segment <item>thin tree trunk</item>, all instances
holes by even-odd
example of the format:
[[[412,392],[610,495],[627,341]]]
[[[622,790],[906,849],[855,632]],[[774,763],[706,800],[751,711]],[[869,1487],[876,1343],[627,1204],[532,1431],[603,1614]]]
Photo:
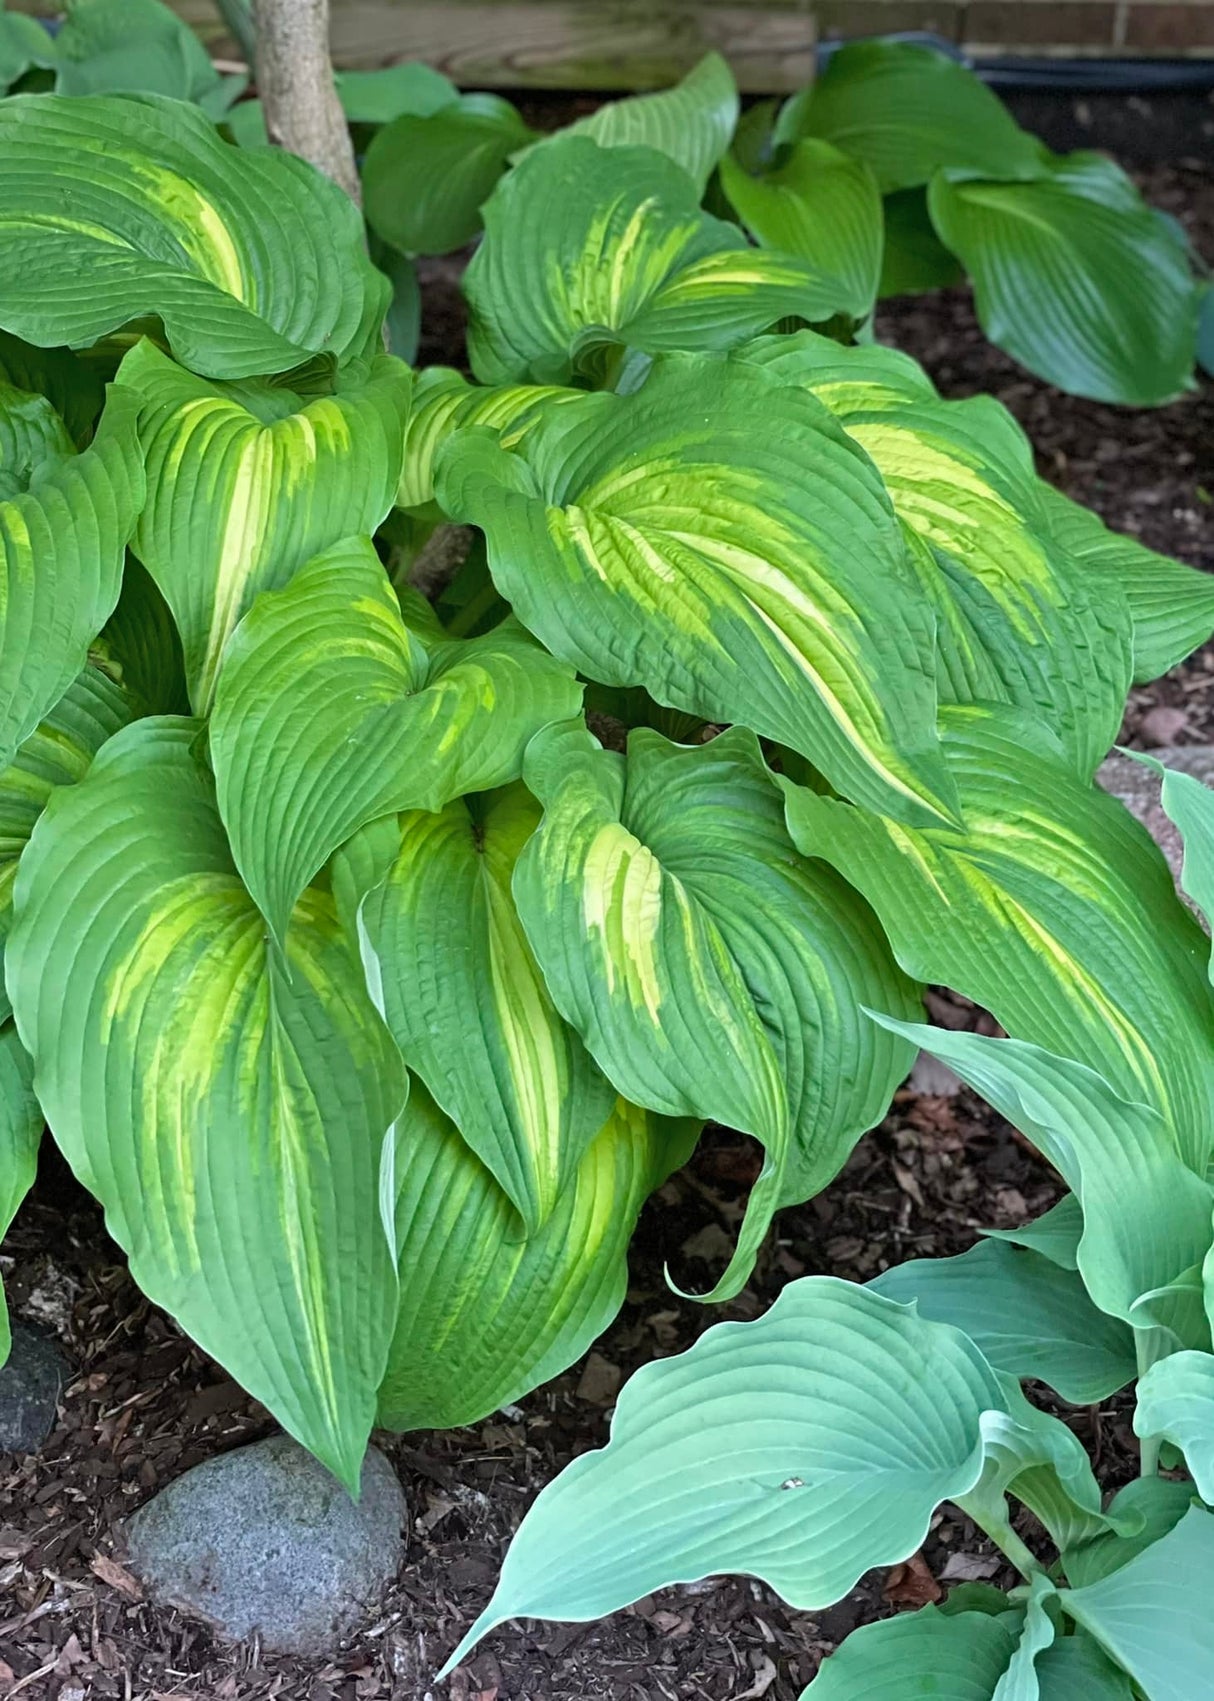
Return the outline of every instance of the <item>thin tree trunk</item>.
[[[335,90],[329,53],[329,0],[252,0],[256,30],[256,80],[271,141],[304,158],[335,181],[359,204],[362,198],[348,127]]]

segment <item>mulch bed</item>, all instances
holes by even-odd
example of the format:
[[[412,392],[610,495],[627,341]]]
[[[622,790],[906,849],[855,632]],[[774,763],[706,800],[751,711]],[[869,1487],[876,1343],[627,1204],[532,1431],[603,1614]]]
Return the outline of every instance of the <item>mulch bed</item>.
[[[646,1360],[682,1349],[713,1320],[758,1316],[790,1277],[827,1272],[862,1281],[898,1260],[966,1250],[982,1226],[1015,1226],[1049,1206],[1059,1187],[1044,1163],[968,1092],[948,1099],[905,1090],[826,1195],[780,1217],[751,1285],[734,1303],[710,1312],[672,1294],[662,1278],[664,1258],[682,1287],[703,1290],[719,1267],[759,1161],[754,1143],[723,1130],[710,1132],[688,1171],[672,1180],[647,1207],[634,1248],[632,1287],[622,1315],[586,1362],[513,1408],[470,1430],[379,1439],[399,1467],[410,1501],[409,1564],[364,1636],[321,1664],[273,1659],[252,1646],[221,1648],[200,1627],[150,1605],[122,1562],[122,1520],[161,1485],[203,1459],[269,1432],[269,1419],[135,1290],[94,1206],[48,1150],[37,1187],[7,1239],[1,1264],[15,1313],[58,1334],[78,1365],[55,1432],[39,1457],[0,1456],[0,1693],[47,1701],[215,1697],[219,1701],[441,1701],[660,1701],[794,1701],[823,1658],[858,1622],[934,1598],[954,1580],[1007,1577],[985,1540],[960,1514],[941,1514],[918,1562],[864,1578],[854,1594],[825,1613],[796,1613],[750,1580],[715,1581],[649,1599],[597,1626],[508,1628],[493,1635],[446,1691],[432,1688],[432,1673],[487,1598],[508,1539],[533,1495],[571,1457],[603,1443],[618,1382]],[[883,309],[879,335],[918,356],[948,395],[993,392],[1015,411],[1035,443],[1045,475],[1144,542],[1214,571],[1209,445],[1214,439],[1214,390],[1209,387],[1164,410],[1134,413],[1071,399],[1028,377],[983,340],[963,290]],[[1134,696],[1124,736],[1136,744],[1214,741],[1214,647]],[[1150,198],[1190,223],[1207,254],[1214,255],[1214,184],[1194,169],[1157,169],[1143,180]],[[1070,1412],[1110,1487],[1134,1474],[1133,1442],[1123,1408]],[[437,261],[427,269],[425,361],[457,360],[461,319],[452,264]],[[933,995],[933,1019],[963,1027],[989,1020],[957,1001]]]

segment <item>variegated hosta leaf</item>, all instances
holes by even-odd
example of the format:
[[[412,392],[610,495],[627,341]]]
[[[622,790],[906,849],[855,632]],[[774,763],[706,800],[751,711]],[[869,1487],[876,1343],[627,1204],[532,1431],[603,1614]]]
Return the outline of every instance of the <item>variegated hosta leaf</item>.
[[[663,153],[685,169],[702,195],[712,170],[726,152],[738,121],[740,104],[737,87],[727,61],[717,52],[708,53],[674,88],[603,103],[595,112],[565,128],[560,134],[586,135],[603,147],[643,145]]]
[[[827,142],[808,139],[797,142],[786,159],[763,175],[753,176],[730,154],[720,162],[721,184],[730,203],[760,245],[799,255],[839,282],[841,310],[856,320],[866,320],[874,305],[881,273],[883,230],[882,203],[875,176],[865,162],[851,158]]]
[[[911,820],[949,816],[954,794],[940,758],[935,727],[934,617],[907,559],[900,529],[873,465],[814,398],[739,362],[686,357],[663,361],[635,395],[586,397],[528,417],[520,441],[506,433],[502,447],[484,431],[458,432],[438,454],[437,497],[447,515],[485,530],[493,579],[525,624],[554,652],[603,685],[644,686],[658,702],[720,722],[744,724],[805,754],[843,793]]]
[[[320,353],[342,358],[368,349],[386,309],[388,285],[366,256],[362,222],[345,193],[306,163],[281,150],[232,150],[202,110],[159,96],[28,96],[0,107],[0,325],[31,343],[83,347],[138,318],[157,316],[181,361],[213,377],[242,377],[292,368]]]
[[[582,727],[571,725],[540,735],[526,754],[525,778],[544,803],[544,821],[520,857],[513,884],[520,914],[555,1005],[580,1033],[600,1066],[625,1097],[666,1114],[713,1118],[757,1137],[767,1150],[763,1171],[752,1192],[736,1253],[711,1298],[724,1297],[743,1286],[774,1210],[813,1196],[833,1178],[863,1132],[879,1120],[914,1054],[877,1040],[860,1007],[883,995],[914,1010],[914,989],[898,975],[868,908],[820,865],[797,858],[785,830],[779,794],[752,732],[737,728],[702,746],[680,747],[643,728],[630,735],[628,758],[602,750]]]
[[[9,934],[12,914],[12,892],[18,864],[38,817],[57,788],[79,782],[104,742],[132,718],[132,707],[125,693],[95,666],[87,666],[39,726],[19,747],[11,764],[0,773],[0,952]],[[12,1012],[6,991],[0,986],[0,1020]]]
[[[988,397],[950,403],[910,391],[904,369],[876,357],[878,351],[855,350],[854,375],[847,375],[852,353],[808,332],[793,338],[762,338],[744,352],[774,377],[813,389],[876,464],[909,539],[939,621],[938,687],[943,702],[1005,701],[1037,712],[1062,741],[1082,777],[1090,777],[1117,735],[1131,678],[1131,616],[1117,584],[1097,584],[1055,540],[1028,443],[1008,412]]]
[[[1214,1501],[1214,1355],[1199,1351],[1182,1351],[1171,1354],[1152,1365],[1138,1385],[1133,1429],[1140,1438],[1163,1437],[1181,1449],[1200,1496],[1208,1502]]]
[[[683,169],[650,147],[600,147],[587,136],[557,136],[528,153],[500,184],[484,207],[485,238],[466,271],[464,287],[472,313],[467,346],[473,372],[483,383],[566,382],[573,372],[601,376],[628,346],[651,354],[669,350],[726,349],[789,316],[823,322],[847,305],[839,283],[803,259],[754,250],[737,228],[702,211],[697,190]]]
[[[78,455],[57,455],[39,464],[11,467],[18,489],[0,504],[0,549],[3,553],[3,583],[0,587],[0,770],[10,765],[17,750],[61,698],[85,664],[89,643],[100,631],[118,600],[126,545],[143,499],[144,483],[135,436],[135,399],[124,389],[113,386],[93,444]]]
[[[447,640],[426,604],[416,598],[406,619],[369,538],[349,538],[306,563],[283,591],[262,594],[233,636],[221,671],[209,736],[219,805],[243,879],[280,939],[301,891],[340,845],[368,820],[404,809],[441,810],[453,797],[503,784],[519,776],[525,743],[540,727],[578,712],[582,690],[569,667],[550,656],[511,618],[482,638]]]
[[[1198,1135],[1199,1174],[1183,1162],[1176,1136],[1156,1109],[1120,1098],[1095,1071],[1033,1045],[969,1033],[954,1033],[881,1017],[882,1024],[920,1044],[951,1067],[1042,1151],[1063,1177],[1080,1202],[1084,1226],[1077,1250],[1078,1272],[1097,1307],[1141,1330],[1158,1325],[1178,1330],[1181,1345],[1209,1343],[1209,1322],[1201,1315],[1198,1341],[1185,1340],[1184,1321],[1173,1314],[1171,1288],[1185,1272],[1200,1266],[1214,1238],[1214,1187],[1205,1179],[1203,1150],[1211,1140],[1206,1128]]]
[[[527,1235],[535,1235],[548,1220],[617,1097],[552,1003],[515,908],[510,884],[519,853],[540,821],[541,807],[520,783],[489,795],[457,799],[439,812],[412,811],[376,824],[340,853],[332,880],[341,908],[349,913],[366,890],[357,924],[375,959],[386,1020],[404,1057],[519,1212]]]
[[[1136,539],[1107,529],[1095,514],[1043,482],[1040,492],[1052,533],[1090,575],[1095,596],[1105,596],[1113,586],[1124,594],[1132,617],[1134,682],[1139,684],[1157,678],[1184,659],[1214,632],[1214,576],[1150,549]]]
[[[355,1491],[397,1310],[397,1273],[378,1201],[383,1140],[405,1097],[404,1072],[327,895],[312,892],[301,901],[281,954],[235,872],[200,749],[200,723],[167,717],[140,721],[111,739],[82,782],[53,796],[22,859],[6,967],[19,1032],[35,1059],[37,1088],[53,1133],[80,1180],[95,1194],[141,1288]]]
[[[1177,901],[1168,866],[1144,829],[1113,798],[1079,781],[1039,728],[1011,711],[951,707],[941,712],[946,757],[958,789],[967,829],[910,829],[786,783],[789,828],[802,853],[830,862],[872,902],[903,968],[920,980],[950,985],[990,1011],[1010,1034],[1094,1068],[1120,1096],[1153,1106],[1165,1117],[1188,1164],[1197,1166],[1214,1133],[1214,1008],[1202,967],[1209,947],[1195,919]]]
[[[43,1114],[33,1089],[33,1063],[21,1044],[12,1022],[5,1022],[0,1029],[0,1241],[6,1232],[22,1200],[32,1185],[36,1173],[37,1154],[43,1126]],[[11,1332],[3,1292],[0,1287],[0,1368],[4,1365],[11,1347]]]
[[[469,426],[487,426],[499,430],[509,430],[514,441],[519,439],[525,420],[567,401],[583,401],[585,392],[562,386],[511,385],[490,388],[471,384],[452,368],[431,367],[419,374],[413,393],[413,405],[405,434],[403,463],[396,501],[404,509],[427,509],[434,501],[434,460],[440,448],[454,431]]]
[[[200,714],[209,709],[225,643],[258,591],[284,586],[297,568],[321,550],[354,533],[373,531],[392,506],[400,473],[411,380],[407,367],[385,355],[355,369],[336,394],[308,401],[288,388],[269,385],[223,387],[192,375],[144,340],[123,359],[120,379],[140,395],[139,434],[147,470],[148,496],[132,545],[172,607],[182,638],[192,703]]]
[[[582,1621],[618,1609],[652,1590],[726,1571],[759,1576],[800,1610],[821,1609],[847,1593],[865,1569],[906,1559],[922,1542],[937,1504],[973,1489],[984,1465],[983,1417],[1005,1406],[1001,1383],[974,1346],[960,1333],[834,1277],[811,1277],[790,1283],[761,1320],[715,1326],[680,1356],[647,1364],[626,1385],[617,1404],[609,1447],[577,1458],[533,1503],[511,1545],[494,1598],[448,1662],[448,1672],[495,1624],[520,1616]]]
[[[400,1257],[400,1310],[379,1404],[378,1424],[391,1429],[448,1428],[474,1423],[565,1370],[613,1320],[623,1302],[627,1281],[626,1251],[643,1201],[688,1156],[698,1130],[617,1102],[544,1226],[531,1238],[520,1238],[514,1206],[419,1083],[414,1082],[396,1142],[395,1218]]]

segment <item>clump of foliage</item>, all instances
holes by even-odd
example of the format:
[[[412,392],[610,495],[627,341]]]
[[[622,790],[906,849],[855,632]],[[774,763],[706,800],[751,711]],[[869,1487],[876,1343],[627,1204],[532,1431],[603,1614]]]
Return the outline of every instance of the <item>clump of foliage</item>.
[[[1125,1696],[1111,1656],[1152,1701],[1174,1698],[1116,1613],[1119,1587],[1154,1601],[1162,1562],[1209,1582],[1209,1519],[1190,1487],[1154,1477],[1107,1509],[1068,1429],[1030,1406],[1018,1379],[1041,1378],[1078,1401],[1140,1380],[1141,1433],[1185,1452],[1200,1496],[1209,1485],[1208,1189],[1214,1022],[1203,936],[1147,836],[1091,780],[1118,727],[1129,684],[1169,668],[1214,629],[1212,581],[1116,535],[1040,481],[1016,423],[988,398],[945,403],[913,361],[867,343],[854,266],[751,242],[702,200],[735,127],[736,97],[712,61],[674,92],[616,104],[557,138],[488,145],[475,192],[485,236],[467,271],[470,370],[414,373],[382,343],[403,298],[367,254],[361,217],[333,184],[275,149],[237,146],[197,102],[167,95],[19,93],[0,102],[0,516],[7,575],[0,631],[0,916],[8,1006],[0,1033],[0,1225],[31,1183],[43,1118],[151,1297],[352,1488],[373,1423],[404,1429],[470,1423],[573,1363],[619,1309],[636,1215],[712,1118],[754,1136],[766,1157],[715,1299],[741,1289],[774,1213],[827,1187],[926,1044],[988,1095],[1055,1163],[1074,1195],[1016,1249],[990,1240],[960,1260],[893,1271],[867,1292],[824,1278],[797,1285],[750,1331],[713,1331],[687,1358],[649,1369],[626,1395],[614,1443],[540,1500],[487,1621],[522,1612],[588,1617],[666,1580],[736,1564],[820,1605],[869,1565],[913,1551],[937,1502],[958,1499],[1026,1571],[1026,1592],[922,1620],[926,1658],[985,1658],[1008,1701],[1055,1662]],[[993,1012],[1011,1040],[940,1036],[915,1024],[922,982],[950,985]],[[1070,1585],[1062,1591],[1008,1523],[1006,1489],[1043,1519]],[[1205,803],[1167,783],[1188,832],[1194,896],[1207,902]],[[434,119],[463,135],[504,115],[432,88]],[[392,186],[395,118],[367,150],[368,211]],[[374,124],[400,80],[344,90]],[[881,1626],[847,1659],[906,1664]],[[433,572],[455,529],[471,545],[454,577]],[[1209,1652],[1177,1619],[1177,1672]],[[411,202],[385,237],[423,251]]]

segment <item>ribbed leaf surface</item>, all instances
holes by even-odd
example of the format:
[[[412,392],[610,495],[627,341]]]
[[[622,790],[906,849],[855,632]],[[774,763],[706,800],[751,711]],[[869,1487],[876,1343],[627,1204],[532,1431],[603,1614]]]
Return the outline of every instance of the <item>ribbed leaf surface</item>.
[[[1182,392],[1193,376],[1199,300],[1185,241],[1143,202],[1130,179],[1109,158],[1092,152],[1050,159],[1048,171],[1027,182],[954,180],[943,172],[933,179],[929,195],[930,214],[945,244],[962,259],[973,280],[977,316],[990,339],[1041,378],[1071,393],[1138,407],[1166,402]]]
[[[33,1063],[21,1044],[11,1021],[0,1027],[0,1241],[6,1232],[22,1200],[34,1182],[38,1149],[43,1127],[43,1114],[33,1089]],[[11,1332],[3,1291],[0,1286],[0,1368],[5,1364],[11,1348]]]
[[[499,186],[483,209],[486,236],[464,275],[470,308],[469,359],[481,382],[566,382],[573,372],[597,372],[623,344],[649,352],[727,348],[789,316],[823,322],[844,306],[837,281],[804,260],[753,250],[737,227],[708,216],[699,206],[698,191],[683,169],[650,147],[600,147],[587,136],[558,137],[529,152]]]
[[[403,809],[439,810],[462,794],[501,785],[519,776],[525,743],[540,727],[578,712],[582,690],[569,667],[550,656],[512,619],[480,638],[447,640],[423,602],[409,625],[370,540],[353,537],[320,555],[300,569],[284,591],[263,594],[232,638],[220,677],[210,735],[219,805],[242,877],[280,939],[299,894],[338,847],[368,820]]]
[[[230,634],[259,591],[284,585],[304,562],[344,537],[376,529],[392,505],[401,467],[411,376],[399,361],[380,355],[338,394],[309,400],[286,388],[268,385],[226,388],[191,375],[144,340],[123,359],[122,380],[140,395],[139,434],[147,471],[148,498],[132,546],[165,595],[180,629],[193,707],[201,714],[211,706],[220,660]]]
[[[1210,1353],[1190,1350],[1174,1353],[1152,1365],[1138,1385],[1134,1422],[1135,1433],[1141,1437],[1163,1437],[1181,1449],[1199,1494],[1208,1502],[1214,1499],[1214,1357]]]
[[[714,1119],[754,1135],[766,1148],[765,1167],[750,1197],[737,1251],[713,1298],[740,1288],[775,1209],[819,1192],[837,1172],[862,1133],[880,1119],[910,1060],[910,1051],[877,1043],[859,1008],[881,992],[913,1010],[915,994],[895,969],[870,912],[844,884],[795,854],[784,826],[779,795],[752,733],[737,728],[702,746],[680,747],[643,728],[630,735],[628,758],[598,749],[589,733],[573,725],[549,730],[529,747],[524,776],[545,805],[543,823],[520,857],[513,883],[519,911],[553,999],[620,1093],[658,1112]]]
[[[727,61],[717,52],[708,53],[673,89],[603,103],[596,111],[566,127],[560,134],[586,135],[603,147],[642,145],[657,150],[684,168],[702,194],[711,172],[727,150],[738,121],[740,104],[736,84]]]
[[[23,96],[0,107],[0,325],[33,343],[81,347],[143,315],[160,317],[173,350],[186,364],[215,378],[283,371],[323,352],[339,358],[362,350],[374,335],[386,305],[387,285],[366,258],[361,220],[347,196],[320,173],[282,150],[236,151],[223,142],[204,112],[161,96]]]
[[[430,367],[418,375],[406,434],[402,469],[396,504],[405,509],[424,509],[434,502],[434,462],[439,449],[456,429],[479,425],[509,431],[512,443],[519,442],[525,421],[541,410],[547,411],[567,400],[575,402],[584,399],[584,391],[560,386],[512,385],[487,387],[471,384],[452,368]]]
[[[383,1139],[404,1098],[403,1070],[326,896],[311,892],[299,905],[282,956],[236,875],[199,748],[199,723],[166,718],[140,721],[112,738],[83,781],[54,794],[21,861],[6,967],[19,1032],[36,1060],[36,1085],[54,1135],[80,1180],[99,1198],[139,1286],[348,1485],[355,1490],[397,1309],[393,1253],[378,1210]]]
[[[399,1129],[396,1159],[396,1228],[400,1252],[401,1304],[376,1421],[395,1430],[455,1427],[477,1421],[565,1370],[613,1320],[623,1301],[627,1283],[627,1249],[642,1202],[688,1155],[696,1131],[619,1102],[586,1153],[543,1228],[529,1238],[520,1238],[514,1206],[426,1093],[416,1082]]]
[[[493,579],[525,624],[552,650],[599,684],[645,687],[659,702],[719,722],[744,724],[805,754],[846,794],[913,820],[948,814],[951,792],[936,746],[933,617],[908,563],[902,534],[876,471],[814,398],[741,363],[685,358],[661,363],[635,396],[590,396],[527,420],[520,443],[507,435],[508,452],[483,431],[456,433],[437,458],[437,496],[447,515],[485,530]]]

